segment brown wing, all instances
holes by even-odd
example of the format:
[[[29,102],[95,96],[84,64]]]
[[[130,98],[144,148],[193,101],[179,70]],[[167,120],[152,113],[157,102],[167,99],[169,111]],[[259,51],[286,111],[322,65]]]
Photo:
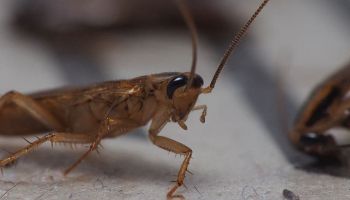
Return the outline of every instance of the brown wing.
[[[162,82],[180,73],[163,73],[146,76],[141,76],[133,79],[105,82],[82,88],[62,88],[29,94],[37,103],[47,110],[69,130],[76,130],[81,127],[86,127],[81,131],[92,130],[103,117],[110,107],[114,104],[120,111],[119,116],[126,116],[121,108],[126,98],[135,102],[135,105],[140,105],[137,99],[144,99],[146,81],[150,79],[153,83]],[[24,110],[13,104],[8,104],[1,109],[0,116],[0,135],[23,135],[50,131],[39,122],[32,117]],[[138,108],[140,106],[133,106],[132,109]]]
[[[63,88],[34,93],[29,95],[40,105],[51,113],[60,121],[67,126],[68,117],[74,110],[76,108],[75,112],[81,112],[81,114],[87,114],[91,113],[90,110],[83,110],[82,106],[79,107],[78,104],[88,104],[89,101],[100,101],[102,105],[108,106],[111,103],[108,101],[113,101],[122,100],[122,96],[126,94],[131,93],[142,84],[135,84],[134,82],[126,81],[117,81],[113,82],[106,82],[83,88]],[[50,131],[50,130],[35,119],[27,112],[13,103],[9,103],[2,108],[0,114],[0,135],[25,135]],[[142,79],[137,82],[141,83]]]
[[[306,128],[310,128],[316,125],[329,117],[328,111],[334,106],[340,103],[339,102],[343,101],[345,97],[349,91],[350,87],[350,65],[347,66],[338,71],[327,79],[327,80],[320,84],[312,93],[309,98],[304,105],[297,119],[297,124]]]

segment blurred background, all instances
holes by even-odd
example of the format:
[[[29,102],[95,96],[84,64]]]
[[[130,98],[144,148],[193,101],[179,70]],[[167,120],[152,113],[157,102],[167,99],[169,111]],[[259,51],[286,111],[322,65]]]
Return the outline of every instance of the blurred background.
[[[291,126],[296,113],[313,88],[333,72],[350,62],[350,0],[314,0],[304,1],[272,0],[255,22],[246,37],[230,60],[212,94],[200,97],[199,103],[208,105],[207,123],[203,125],[199,121],[199,113],[194,112],[187,123],[189,130],[185,132],[176,125],[169,123],[161,133],[184,143],[193,149],[194,156],[189,169],[195,174],[187,176],[186,183],[187,187],[180,190],[188,199],[240,199],[249,200],[282,199],[282,189],[290,189],[302,199],[350,199],[349,184],[350,171],[348,166],[320,165],[314,159],[296,152],[287,140],[286,125]],[[80,86],[108,80],[125,79],[147,74],[174,71],[189,71],[191,60],[191,43],[188,31],[173,1],[151,0],[147,1],[125,0],[1,0],[0,5],[0,95],[12,89],[25,93],[64,86]],[[104,149],[100,156],[93,154],[66,178],[60,173],[79,157],[85,150],[84,146],[75,150],[62,146],[56,146],[52,151],[50,145],[45,145],[33,153],[19,160],[15,166],[4,170],[4,174],[0,179],[0,197],[10,199],[164,199],[166,192],[174,179],[182,159],[155,147],[147,140],[147,127],[125,136],[103,141]],[[218,2],[193,0],[189,4],[199,30],[199,60],[197,73],[201,74],[207,84],[210,80],[216,66],[232,36],[256,9],[260,1],[224,0]],[[0,142],[1,148],[11,152],[26,144],[23,139],[1,137]],[[1,151],[3,157],[7,152]]]

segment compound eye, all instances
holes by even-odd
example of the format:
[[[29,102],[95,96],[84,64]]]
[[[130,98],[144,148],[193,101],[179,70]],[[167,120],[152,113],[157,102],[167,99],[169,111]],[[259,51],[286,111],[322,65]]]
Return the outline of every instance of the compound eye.
[[[187,77],[183,75],[180,75],[176,77],[170,81],[167,87],[167,95],[169,99],[172,99],[174,93],[176,89],[177,89],[186,85],[188,80],[188,78]]]
[[[306,134],[301,136],[300,141],[301,144],[305,146],[309,146],[321,144],[326,144],[327,142],[327,136],[321,135],[314,133],[308,133]]]

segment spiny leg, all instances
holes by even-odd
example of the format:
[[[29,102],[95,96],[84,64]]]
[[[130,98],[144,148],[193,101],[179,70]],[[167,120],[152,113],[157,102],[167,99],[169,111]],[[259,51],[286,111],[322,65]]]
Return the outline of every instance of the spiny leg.
[[[16,160],[20,157],[25,155],[31,152],[42,144],[48,141],[52,143],[60,143],[58,142],[67,143],[88,143],[92,141],[92,140],[91,136],[84,134],[63,133],[51,133],[37,139],[36,141],[32,142],[27,146],[15,152],[4,159],[0,160],[0,167],[3,167],[10,163],[14,162]]]
[[[9,168],[13,166],[17,163],[17,159],[16,161],[14,161],[5,165],[4,167],[0,167],[1,173],[2,175],[3,173],[3,168]],[[10,155],[14,153],[4,149],[0,149],[0,150],[5,152],[8,154],[6,155]]]
[[[99,146],[102,139],[111,135],[108,133],[119,133],[117,132],[123,133],[128,131],[134,128],[135,127],[139,126],[138,124],[131,120],[125,120],[112,119],[107,116],[105,120],[101,123],[98,133],[93,139],[88,151],[87,151],[74,163],[68,168],[64,171],[64,175],[66,175],[69,173],[81,163],[92,151],[97,150],[98,146]]]
[[[107,115],[106,118],[102,121],[99,128],[98,133],[94,138],[91,143],[89,149],[75,162],[68,168],[64,171],[64,175],[66,175],[69,173],[79,165],[91,152],[97,149],[99,144],[100,144],[101,139],[110,133],[111,123],[112,122],[107,113]],[[108,112],[110,112],[109,110]]]
[[[15,91],[11,91],[7,93],[0,97],[0,111],[1,113],[1,108],[6,104],[11,102],[20,107],[24,110],[26,111],[32,116],[43,124],[48,128],[52,130],[58,131],[62,129],[62,125],[52,114],[42,107],[34,100],[29,96],[27,96]]]
[[[183,144],[169,138],[161,136],[156,136],[152,134],[149,135],[149,136],[152,142],[157,146],[168,151],[172,152],[176,154],[184,155],[186,157],[185,158],[182,164],[178,173],[177,178],[176,185],[172,187],[172,188],[167,194],[167,199],[170,200],[176,198],[184,199],[185,198],[181,195],[174,195],[175,191],[181,186],[182,186],[184,182],[185,176],[192,154],[192,150],[188,147]]]
[[[95,138],[91,144],[88,151],[87,151],[74,163],[68,168],[64,171],[64,175],[67,175],[69,173],[81,163],[92,151],[96,150],[101,140],[101,138]]]

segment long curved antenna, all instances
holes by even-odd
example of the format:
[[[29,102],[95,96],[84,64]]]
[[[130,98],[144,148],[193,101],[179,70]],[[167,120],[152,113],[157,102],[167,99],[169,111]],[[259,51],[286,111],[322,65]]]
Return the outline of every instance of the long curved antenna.
[[[251,17],[248,21],[240,30],[234,37],[230,45],[224,54],[224,55],[219,64],[211,82],[209,86],[203,90],[204,93],[208,93],[212,91],[212,90],[215,86],[217,80],[227,61],[229,57],[238,45],[241,39],[245,34],[252,23],[265,6],[269,1],[270,0],[264,0],[263,2]]]
[[[186,0],[176,0],[176,2],[180,11],[189,30],[190,30],[192,43],[192,62],[189,80],[187,84],[186,88],[189,88],[192,84],[193,78],[196,70],[197,60],[197,45],[198,35],[196,27],[192,16],[188,7],[188,5],[186,2]]]

